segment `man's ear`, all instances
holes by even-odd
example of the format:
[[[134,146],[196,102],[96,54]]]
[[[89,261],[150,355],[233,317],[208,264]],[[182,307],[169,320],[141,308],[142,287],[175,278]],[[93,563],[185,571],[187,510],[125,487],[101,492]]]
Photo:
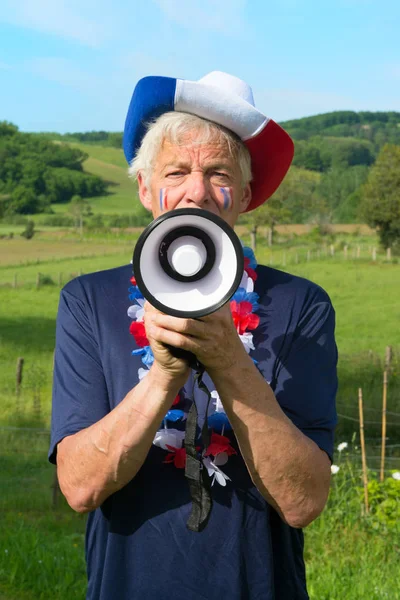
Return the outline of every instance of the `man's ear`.
[[[145,182],[145,178],[140,170],[137,175],[138,189],[139,198],[142,204],[147,210],[151,211],[152,209],[151,195],[150,191]]]
[[[248,183],[243,190],[243,194],[240,203],[240,213],[241,213],[245,212],[252,199],[252,194],[251,187],[250,183]]]

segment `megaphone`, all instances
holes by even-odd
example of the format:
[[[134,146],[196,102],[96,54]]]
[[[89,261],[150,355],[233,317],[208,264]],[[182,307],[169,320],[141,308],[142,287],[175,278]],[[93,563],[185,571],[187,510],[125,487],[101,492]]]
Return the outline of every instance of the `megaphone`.
[[[186,318],[200,318],[217,310],[230,300],[240,284],[244,267],[244,256],[241,243],[233,229],[219,217],[202,209],[176,209],[158,217],[142,232],[135,247],[133,255],[133,270],[137,286],[146,300],[164,314]],[[208,522],[212,505],[210,482],[198,453],[197,442],[197,408],[194,399],[186,421],[185,440],[186,455],[185,476],[188,480],[192,501],[192,510],[186,526],[193,531],[202,531]],[[208,394],[208,404],[212,397],[201,379],[204,369],[194,354],[178,348],[168,347],[175,356],[185,358],[191,368],[197,371],[195,378],[199,387]],[[206,419],[201,430],[204,447],[209,445],[209,432]]]
[[[133,270],[137,285],[146,300],[163,313],[174,316],[186,318],[199,318],[214,312],[223,306],[233,295],[237,289],[243,276],[244,258],[241,242],[232,228],[220,217],[202,209],[177,209],[163,214],[154,220],[141,234],[136,244],[133,255]]]

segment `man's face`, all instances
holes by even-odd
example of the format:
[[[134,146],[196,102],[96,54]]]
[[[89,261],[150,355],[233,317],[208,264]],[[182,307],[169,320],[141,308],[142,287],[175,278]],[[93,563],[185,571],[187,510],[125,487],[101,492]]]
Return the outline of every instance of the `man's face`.
[[[204,209],[218,215],[233,228],[240,213],[246,209],[251,199],[251,192],[249,184],[243,188],[241,178],[241,173],[237,160],[229,153],[226,143],[217,141],[208,143],[200,143],[196,141],[196,132],[188,135],[182,143],[175,145],[165,139],[155,162],[149,188],[147,187],[141,174],[138,175],[139,193],[142,204],[148,209],[152,211],[154,218],[165,212],[182,208]]]

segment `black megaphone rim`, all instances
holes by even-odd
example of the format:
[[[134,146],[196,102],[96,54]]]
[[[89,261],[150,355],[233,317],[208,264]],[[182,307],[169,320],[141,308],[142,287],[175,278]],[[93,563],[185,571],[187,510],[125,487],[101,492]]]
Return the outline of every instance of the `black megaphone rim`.
[[[133,268],[133,273],[139,290],[147,301],[160,311],[166,314],[182,318],[200,318],[217,311],[229,301],[238,288],[243,275],[244,267],[244,257],[242,244],[233,228],[229,225],[220,217],[203,209],[188,209],[184,208],[170,211],[159,216],[146,227],[139,237],[134,249],[132,262]],[[187,312],[172,308],[158,301],[148,289],[141,275],[140,262],[140,258],[143,247],[147,239],[156,228],[167,219],[186,215],[199,216],[213,222],[223,230],[229,238],[233,245],[237,260],[237,269],[233,284],[228,292],[217,302],[207,308],[191,312],[189,317]]]

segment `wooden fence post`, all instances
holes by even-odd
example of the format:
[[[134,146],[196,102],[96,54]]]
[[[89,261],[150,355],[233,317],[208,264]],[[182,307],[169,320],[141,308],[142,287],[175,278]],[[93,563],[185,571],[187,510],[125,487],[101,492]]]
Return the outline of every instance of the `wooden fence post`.
[[[392,347],[387,345],[385,355],[385,361],[383,379],[383,385],[382,408],[382,432],[381,455],[380,480],[382,482],[384,481],[384,477],[386,437],[386,425],[387,403],[387,394],[388,372],[390,367]]]
[[[57,470],[55,468],[54,472],[54,476],[52,486],[52,507],[53,509],[57,508],[60,491],[60,489],[57,474]]]
[[[391,248],[389,248],[391,247],[387,248],[387,260],[390,261],[391,261]]]
[[[387,396],[387,370],[385,369],[383,376],[383,386],[382,409],[382,433],[381,454],[380,477],[380,481],[383,482],[384,480],[385,455],[386,437],[386,418]]]
[[[376,261],[376,250],[375,246],[372,250],[372,260],[375,261]]]
[[[16,375],[16,396],[18,397],[20,394],[22,379],[23,372],[24,358],[20,356],[17,360]]]
[[[251,247],[254,253],[255,251],[256,253],[256,245],[257,239],[256,241],[257,233],[257,227],[254,226],[251,230],[250,234],[251,242]]]
[[[369,514],[368,489],[368,479],[366,457],[364,431],[363,408],[362,390],[360,387],[358,391],[359,407],[360,435],[361,446],[362,456],[362,464],[363,478],[364,490],[365,512],[367,514]]]

